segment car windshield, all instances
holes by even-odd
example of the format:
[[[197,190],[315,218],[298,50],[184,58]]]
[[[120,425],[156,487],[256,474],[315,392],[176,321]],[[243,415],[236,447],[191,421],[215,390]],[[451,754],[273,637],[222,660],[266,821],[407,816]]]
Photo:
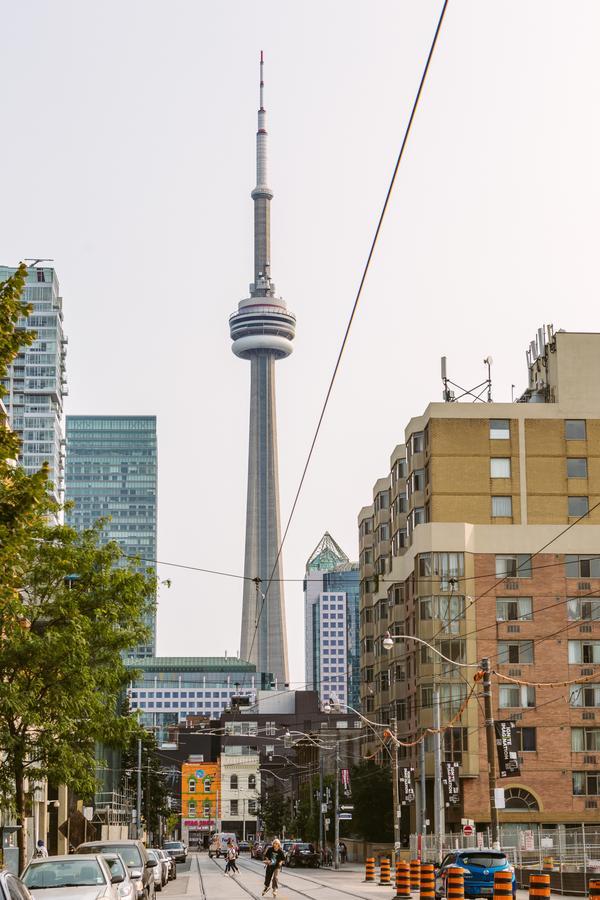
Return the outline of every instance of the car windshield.
[[[165,842],[164,845],[165,849],[183,849],[183,844],[180,842],[169,841],[171,842]]]
[[[49,888],[83,886],[94,886],[106,884],[107,879],[100,865],[95,859],[85,860],[70,860],[62,861],[50,859],[39,863],[32,863],[24,873],[23,880],[28,888],[37,890]]]
[[[111,872],[111,875],[119,875],[125,878],[126,874],[124,867],[121,861],[118,857],[108,857],[106,860]]]
[[[137,846],[133,844],[131,845],[105,845],[96,848],[92,848],[91,852],[112,853],[117,853],[121,855],[126,865],[130,868],[143,868],[143,863],[140,852]]]
[[[313,850],[313,848],[311,844],[307,843],[298,843],[295,845],[297,849],[304,850]]]
[[[505,854],[501,853],[491,853],[465,854],[460,857],[462,863],[467,866],[476,866],[486,868],[498,867],[507,863],[507,858]]]

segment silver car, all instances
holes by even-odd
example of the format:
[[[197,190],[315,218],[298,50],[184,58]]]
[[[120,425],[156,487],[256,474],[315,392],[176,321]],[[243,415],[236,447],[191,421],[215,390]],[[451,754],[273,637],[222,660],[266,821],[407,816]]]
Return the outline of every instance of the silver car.
[[[164,864],[162,860],[158,855],[157,851],[151,848],[147,848],[148,857],[153,860],[156,860],[157,864],[153,870],[155,891],[161,891],[163,886],[169,878],[165,874]]]
[[[123,882],[123,876],[118,874],[112,875],[109,866],[101,854],[71,854],[69,855],[32,859],[23,872],[22,879],[35,900],[120,900],[118,889],[118,885]]]
[[[176,867],[176,862],[164,849],[160,849],[156,851],[160,856],[163,861],[167,863],[167,880],[175,880],[177,876]]]
[[[136,900],[137,896],[136,885],[130,876],[129,871],[125,862],[121,855],[116,853],[107,853],[102,855],[110,870],[111,876],[118,875],[123,875],[123,881],[117,884],[120,900]]]
[[[32,900],[29,890],[19,878],[6,870],[0,870],[0,900],[12,900],[16,897],[24,898],[22,900]]]

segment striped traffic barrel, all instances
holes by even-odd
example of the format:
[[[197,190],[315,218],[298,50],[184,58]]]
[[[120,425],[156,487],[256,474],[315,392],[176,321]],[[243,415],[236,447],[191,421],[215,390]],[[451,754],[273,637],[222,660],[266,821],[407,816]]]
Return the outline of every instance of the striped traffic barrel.
[[[375,858],[373,857],[366,858],[365,871],[365,882],[375,882]]]
[[[420,869],[420,900],[435,900],[435,883],[434,866],[431,864],[422,863]]]
[[[410,881],[411,891],[418,892],[420,888],[420,872],[421,864],[419,859],[414,859],[410,861]]]
[[[529,898],[540,900],[540,898],[550,898],[550,874],[541,873],[539,874],[531,874],[529,882]]]
[[[383,856],[380,860],[380,876],[379,885],[391,885],[391,866],[389,858]]]
[[[554,861],[552,856],[545,856],[543,860],[543,870],[546,871],[550,871],[550,872],[554,870]]]
[[[494,900],[512,900],[512,881],[513,875],[511,870],[503,870],[494,872],[494,881],[493,896]]]
[[[447,900],[464,900],[464,870],[458,866],[450,867],[447,871],[447,875],[446,894]]]
[[[396,885],[396,892],[395,896],[398,898],[410,898],[411,894],[410,875],[410,868],[408,863],[399,859],[396,863],[395,881]]]
[[[600,900],[600,880],[596,879],[591,879],[589,882],[589,900]]]

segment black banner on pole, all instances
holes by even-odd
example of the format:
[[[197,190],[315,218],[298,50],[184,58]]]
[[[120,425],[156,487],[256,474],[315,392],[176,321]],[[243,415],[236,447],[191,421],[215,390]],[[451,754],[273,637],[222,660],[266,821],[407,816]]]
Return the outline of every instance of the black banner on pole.
[[[414,772],[414,768],[400,768],[398,773],[399,777],[400,797],[400,801],[401,805],[409,805],[415,802],[415,790],[413,780]]]
[[[516,744],[514,740],[514,722],[508,721],[496,721],[494,724],[495,730],[499,770],[499,777],[502,778],[518,776],[521,774],[519,764]]]
[[[445,773],[445,777],[443,781],[446,793],[448,806],[456,806],[460,804],[460,791],[459,764],[455,762],[444,762]]]

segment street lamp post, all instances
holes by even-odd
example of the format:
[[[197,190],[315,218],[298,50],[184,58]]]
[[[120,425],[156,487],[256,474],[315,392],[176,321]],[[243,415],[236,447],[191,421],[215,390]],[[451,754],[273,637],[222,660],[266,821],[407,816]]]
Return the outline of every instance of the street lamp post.
[[[495,729],[492,706],[491,677],[489,658],[483,658],[481,662],[483,691],[488,767],[488,778],[491,826],[492,848],[499,848],[499,820],[495,794],[497,776],[495,746]]]

